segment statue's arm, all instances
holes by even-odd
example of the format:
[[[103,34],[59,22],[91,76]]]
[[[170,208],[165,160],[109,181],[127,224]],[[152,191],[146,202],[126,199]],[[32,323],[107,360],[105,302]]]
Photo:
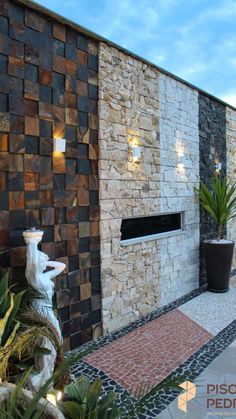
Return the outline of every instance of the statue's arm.
[[[47,267],[50,267],[55,269],[51,271],[50,270],[50,274],[51,278],[53,278],[61,273],[66,267],[66,265],[64,263],[55,261],[47,261]]]

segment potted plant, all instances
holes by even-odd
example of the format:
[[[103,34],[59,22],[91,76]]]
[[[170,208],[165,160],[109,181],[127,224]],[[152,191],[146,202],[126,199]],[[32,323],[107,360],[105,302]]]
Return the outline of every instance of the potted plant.
[[[236,183],[229,184],[225,177],[221,179],[218,175],[214,178],[213,176],[211,188],[208,188],[204,182],[200,182],[199,189],[194,188],[197,195],[202,206],[210,215],[217,224],[217,237],[213,240],[209,240],[204,243],[204,251],[206,263],[208,286],[208,290],[214,292],[227,292],[229,288],[229,281],[233,256],[234,250],[234,241],[228,240],[224,240],[222,237],[222,228],[228,221],[236,216],[236,198],[235,194],[236,190]]]

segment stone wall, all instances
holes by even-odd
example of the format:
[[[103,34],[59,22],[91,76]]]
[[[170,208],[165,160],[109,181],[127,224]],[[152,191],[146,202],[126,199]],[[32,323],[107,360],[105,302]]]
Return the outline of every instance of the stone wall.
[[[157,70],[101,42],[99,57],[99,111],[100,129],[99,134],[100,156],[99,168],[101,221],[100,225],[101,247],[101,270],[103,321],[104,332],[116,329],[148,313],[158,306],[173,300],[197,287],[198,282],[198,205],[194,202],[192,185],[197,184],[198,170],[198,109],[197,92],[167,77],[160,75]],[[125,246],[120,243],[120,230],[122,218],[157,214],[177,211],[186,211],[184,219],[184,231],[172,237],[146,241]],[[141,163],[129,162],[129,141],[134,137],[142,149]],[[184,150],[183,172],[179,173],[178,146]]]
[[[201,93],[199,95],[199,136],[200,158],[200,179],[210,186],[211,180],[215,173],[215,164],[218,160],[222,165],[221,175],[226,174],[226,110],[224,105]],[[200,211],[200,240],[201,244],[200,261],[200,285],[206,282],[206,276],[205,263],[202,248],[204,240],[216,238],[217,229],[214,221],[206,211],[201,208]],[[224,237],[226,234],[226,227],[223,231]]]
[[[122,218],[143,215],[147,215],[160,212],[159,196],[160,192],[160,184],[159,161],[160,157],[159,136],[158,71],[104,44],[100,44],[99,66],[99,107],[100,129],[99,139],[100,151],[99,173],[100,179],[100,199],[101,221],[100,225],[101,247],[101,274],[103,303],[103,325],[104,331],[111,331],[131,322],[149,311],[159,303],[160,297],[158,275],[159,265],[158,244],[154,241],[125,246],[120,245],[120,230]],[[128,138],[134,134],[139,136],[138,140],[142,146],[142,164],[129,163],[129,153]]]
[[[159,277],[161,288],[161,303],[166,304],[198,287],[199,257],[199,206],[194,197],[193,186],[198,186],[199,176],[199,145],[198,122],[198,92],[175,80],[165,75],[160,75],[159,79],[160,127],[160,209],[160,213],[183,212],[183,233],[159,240],[160,252],[159,260],[160,268]]]
[[[92,338],[95,325],[100,325],[101,316],[100,305],[99,255],[98,156],[97,79],[97,43],[72,29],[57,22],[48,17],[12,1],[4,0],[0,5],[0,266],[3,270],[10,269],[13,282],[25,287],[25,248],[22,233],[26,227],[36,227],[44,230],[42,249],[50,258],[65,262],[68,269],[56,279],[56,303],[62,323],[66,350],[71,349]],[[66,153],[59,155],[53,154],[53,138],[66,138]]]
[[[227,178],[229,182],[235,181],[236,165],[236,111],[228,107],[226,109],[226,136],[227,158]],[[236,219],[231,219],[227,224],[227,237],[228,239],[236,241]],[[236,269],[236,248],[235,251],[233,263],[233,268]]]

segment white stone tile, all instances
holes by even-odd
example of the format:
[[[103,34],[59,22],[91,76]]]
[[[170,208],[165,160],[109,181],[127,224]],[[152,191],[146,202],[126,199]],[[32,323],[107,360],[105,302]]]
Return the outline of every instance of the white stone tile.
[[[214,335],[218,334],[222,330],[230,323],[236,318],[236,288],[230,288],[229,292],[223,293],[218,293],[206,292],[191,300],[179,307],[181,311]]]

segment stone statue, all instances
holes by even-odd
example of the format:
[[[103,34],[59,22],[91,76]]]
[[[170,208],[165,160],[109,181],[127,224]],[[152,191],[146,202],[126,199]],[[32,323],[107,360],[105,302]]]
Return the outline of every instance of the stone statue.
[[[38,250],[38,244],[42,239],[43,231],[32,229],[24,232],[23,234],[27,249],[26,258],[27,256],[26,273],[26,277],[30,286],[41,294],[41,298],[36,298],[31,301],[31,307],[54,326],[54,330],[56,329],[59,341],[62,343],[62,336],[59,322],[54,313],[52,301],[54,290],[54,284],[53,279],[61,273],[65,269],[66,265],[63,263],[49,260],[48,256],[42,252]],[[53,374],[57,353],[55,347],[49,339],[45,337],[39,341],[40,346],[50,350],[50,354],[40,355],[35,355],[35,367],[38,372],[30,376],[29,385],[32,390],[37,391]],[[47,267],[52,269],[46,271]]]

